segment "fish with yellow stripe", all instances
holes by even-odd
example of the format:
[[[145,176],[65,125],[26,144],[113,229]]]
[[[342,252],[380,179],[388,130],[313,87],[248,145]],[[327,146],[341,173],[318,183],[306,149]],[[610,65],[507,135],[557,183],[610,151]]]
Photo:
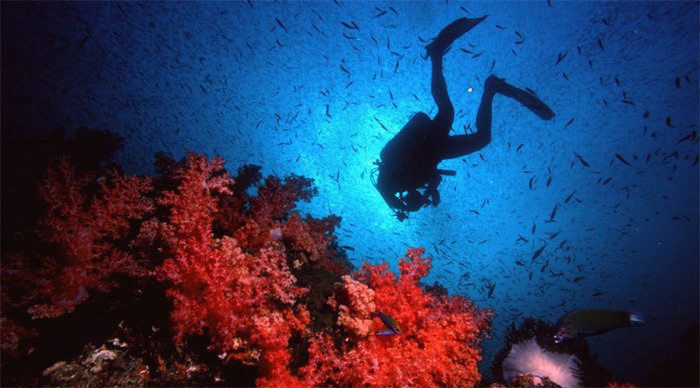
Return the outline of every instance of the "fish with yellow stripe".
[[[555,328],[556,333],[554,339],[556,343],[560,343],[565,340],[576,339],[583,337],[602,334],[615,329],[623,327],[638,326],[646,324],[648,320],[646,314],[634,311],[627,311],[597,308],[588,308],[584,309],[579,309],[564,315],[558,321]]]

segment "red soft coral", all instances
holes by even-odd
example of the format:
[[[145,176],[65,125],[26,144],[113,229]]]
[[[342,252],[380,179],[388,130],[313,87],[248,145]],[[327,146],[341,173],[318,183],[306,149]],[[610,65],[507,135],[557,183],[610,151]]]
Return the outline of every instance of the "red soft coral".
[[[268,176],[265,180],[264,184],[259,187],[257,196],[251,202],[251,213],[258,223],[262,224],[269,220],[275,220],[280,219],[287,215],[295,206],[297,201],[301,200],[309,202],[311,198],[317,194],[317,190],[313,185],[313,180],[308,178],[292,174],[284,179],[283,181],[274,176]]]
[[[400,277],[398,278],[388,270],[388,265],[372,266],[366,264],[356,276],[375,291],[375,302],[379,310],[394,317],[401,327],[402,334],[389,336],[370,336],[360,339],[354,346],[346,345],[338,349],[328,335],[318,334],[312,340],[309,349],[309,364],[300,370],[307,383],[315,385],[335,384],[342,385],[380,385],[384,386],[413,385],[433,386],[444,385],[473,386],[481,379],[476,366],[481,357],[478,345],[489,324],[490,312],[478,312],[470,302],[460,296],[438,297],[424,291],[418,282],[430,269],[430,258],[423,258],[423,249],[410,249],[407,253],[407,258],[400,261]]]
[[[34,318],[55,317],[72,310],[88,298],[90,290],[107,291],[113,284],[108,278],[113,274],[141,275],[146,273],[133,258],[127,246],[129,232],[132,227],[132,221],[140,219],[153,210],[152,201],[143,196],[152,189],[149,178],[128,177],[114,171],[97,179],[91,175],[78,175],[67,158],[61,158],[55,167],[48,170],[45,178],[39,189],[39,196],[46,205],[47,215],[40,223],[37,233],[41,243],[47,243],[52,247],[46,257],[42,257],[40,266],[35,268],[25,262],[25,257],[19,254],[10,266],[16,268],[17,276],[31,282],[32,288],[24,300],[32,305],[28,310]]]
[[[315,219],[308,214],[304,220],[296,211],[292,215],[284,226],[283,234],[288,247],[295,253],[294,263],[294,267],[297,268],[305,264],[312,263],[324,269],[337,275],[342,275],[349,272],[349,268],[341,265],[332,259],[338,254],[333,247],[336,237],[333,233],[335,229],[340,222],[340,218],[333,215],[320,219]]]
[[[318,192],[313,186],[313,180],[292,174],[282,179],[270,175],[261,183],[260,167],[247,165],[239,169],[235,184],[231,185],[232,195],[223,196],[219,203],[219,211],[215,221],[221,228],[224,234],[233,236],[246,251],[254,251],[261,248],[272,240],[282,240],[287,249],[287,254],[296,269],[310,263],[339,276],[351,272],[351,266],[335,259],[339,252],[334,249],[336,238],[333,232],[340,222],[340,218],[333,215],[320,219],[309,216],[303,217],[293,210],[298,201],[308,201]],[[250,194],[254,191],[258,192],[254,195]]]
[[[296,286],[296,278],[292,275],[282,246],[273,243],[268,230],[267,244],[259,248],[244,246],[235,238],[224,236],[217,240],[213,235],[212,228],[218,202],[214,193],[229,195],[232,182],[223,171],[223,160],[217,159],[208,164],[203,156],[190,154],[186,167],[178,171],[179,183],[177,191],[168,192],[160,202],[170,208],[170,220],[161,224],[165,234],[169,234],[169,245],[172,255],[159,269],[158,273],[172,284],[166,294],[174,300],[174,308],[171,317],[177,342],[181,344],[188,334],[203,334],[206,328],[212,339],[212,348],[220,353],[221,358],[234,358],[249,363],[257,363],[265,382],[272,382],[271,377],[288,375],[288,366],[291,356],[287,348],[292,333],[304,330],[310,319],[304,306],[295,303],[306,290]],[[243,235],[259,234],[261,229],[251,225]]]

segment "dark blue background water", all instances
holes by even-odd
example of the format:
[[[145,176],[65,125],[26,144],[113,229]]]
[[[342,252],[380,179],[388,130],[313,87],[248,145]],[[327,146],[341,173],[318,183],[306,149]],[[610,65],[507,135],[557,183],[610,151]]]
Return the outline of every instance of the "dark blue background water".
[[[698,3],[517,2],[487,3],[404,2],[170,3],[2,3],[2,133],[4,140],[63,126],[72,131],[81,126],[117,131],[127,139],[119,161],[131,172],[149,172],[155,150],[165,150],[180,158],[187,150],[224,156],[232,170],[244,163],[261,164],[265,174],[300,174],[314,178],[320,194],[304,210],[320,215],[334,213],[343,216],[340,243],[354,247],[353,262],[396,261],[408,246],[423,246],[434,259],[429,282],[436,280],[496,312],[493,337],[485,343],[486,363],[502,345],[502,333],[514,318],[537,317],[553,322],[566,311],[588,306],[643,310],[659,319],[646,327],[620,330],[589,339],[593,351],[618,379],[643,384],[646,373],[675,348],[680,331],[698,320],[698,140],[677,142],[697,129],[699,100]],[[430,62],[421,58],[423,43],[456,17],[490,15],[488,19],[457,42],[445,58],[445,73],[457,116],[454,125],[456,134],[473,125],[485,78],[493,72],[514,84],[533,89],[558,115],[552,122],[543,122],[511,99],[495,97],[492,144],[478,153],[440,164],[458,172],[441,183],[442,203],[398,222],[371,184],[370,173],[382,147],[416,111],[436,112],[430,93]],[[531,263],[533,252],[547,243],[542,255]],[[346,29],[340,21],[356,23],[360,30]],[[558,204],[555,222],[545,222]],[[497,284],[490,299],[485,284]],[[614,154],[621,154],[631,165],[623,165]],[[591,166],[586,168],[574,153],[581,155]],[[476,58],[460,49],[482,54]],[[567,56],[555,66],[559,53]]]

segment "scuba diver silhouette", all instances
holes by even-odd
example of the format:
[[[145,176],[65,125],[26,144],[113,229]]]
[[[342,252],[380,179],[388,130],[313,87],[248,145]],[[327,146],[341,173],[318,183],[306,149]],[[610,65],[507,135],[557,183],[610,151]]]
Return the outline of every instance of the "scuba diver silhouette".
[[[376,162],[379,174],[374,185],[385,201],[394,211],[399,221],[408,218],[408,214],[430,204],[437,206],[440,201],[438,186],[442,179],[441,175],[455,175],[454,171],[436,169],[441,160],[461,157],[484,148],[491,140],[492,102],[495,95],[499,94],[515,99],[544,120],[551,120],[555,116],[550,108],[532,93],[509,84],[505,80],[492,75],[487,78],[477,115],[476,124],[477,132],[472,134],[449,136],[454,117],[454,108],[449,97],[443,73],[442,57],[454,41],[483,21],[488,15],[478,18],[460,18],[446,26],[432,42],[425,47],[432,64],[431,92],[438,108],[436,116],[432,119],[425,113],[421,112],[415,114],[396,136],[385,145],[380,154],[381,161]]]

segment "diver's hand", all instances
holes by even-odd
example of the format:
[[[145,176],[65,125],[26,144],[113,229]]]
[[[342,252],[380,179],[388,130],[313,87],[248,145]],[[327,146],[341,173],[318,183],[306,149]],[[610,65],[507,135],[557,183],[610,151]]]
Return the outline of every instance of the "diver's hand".
[[[394,213],[394,214],[398,220],[398,221],[402,222],[406,219],[408,218],[408,213],[404,211],[398,210],[397,209]]]
[[[433,207],[437,207],[439,205],[440,201],[440,195],[438,191],[437,190],[433,192],[431,196],[432,200],[431,203]]]

